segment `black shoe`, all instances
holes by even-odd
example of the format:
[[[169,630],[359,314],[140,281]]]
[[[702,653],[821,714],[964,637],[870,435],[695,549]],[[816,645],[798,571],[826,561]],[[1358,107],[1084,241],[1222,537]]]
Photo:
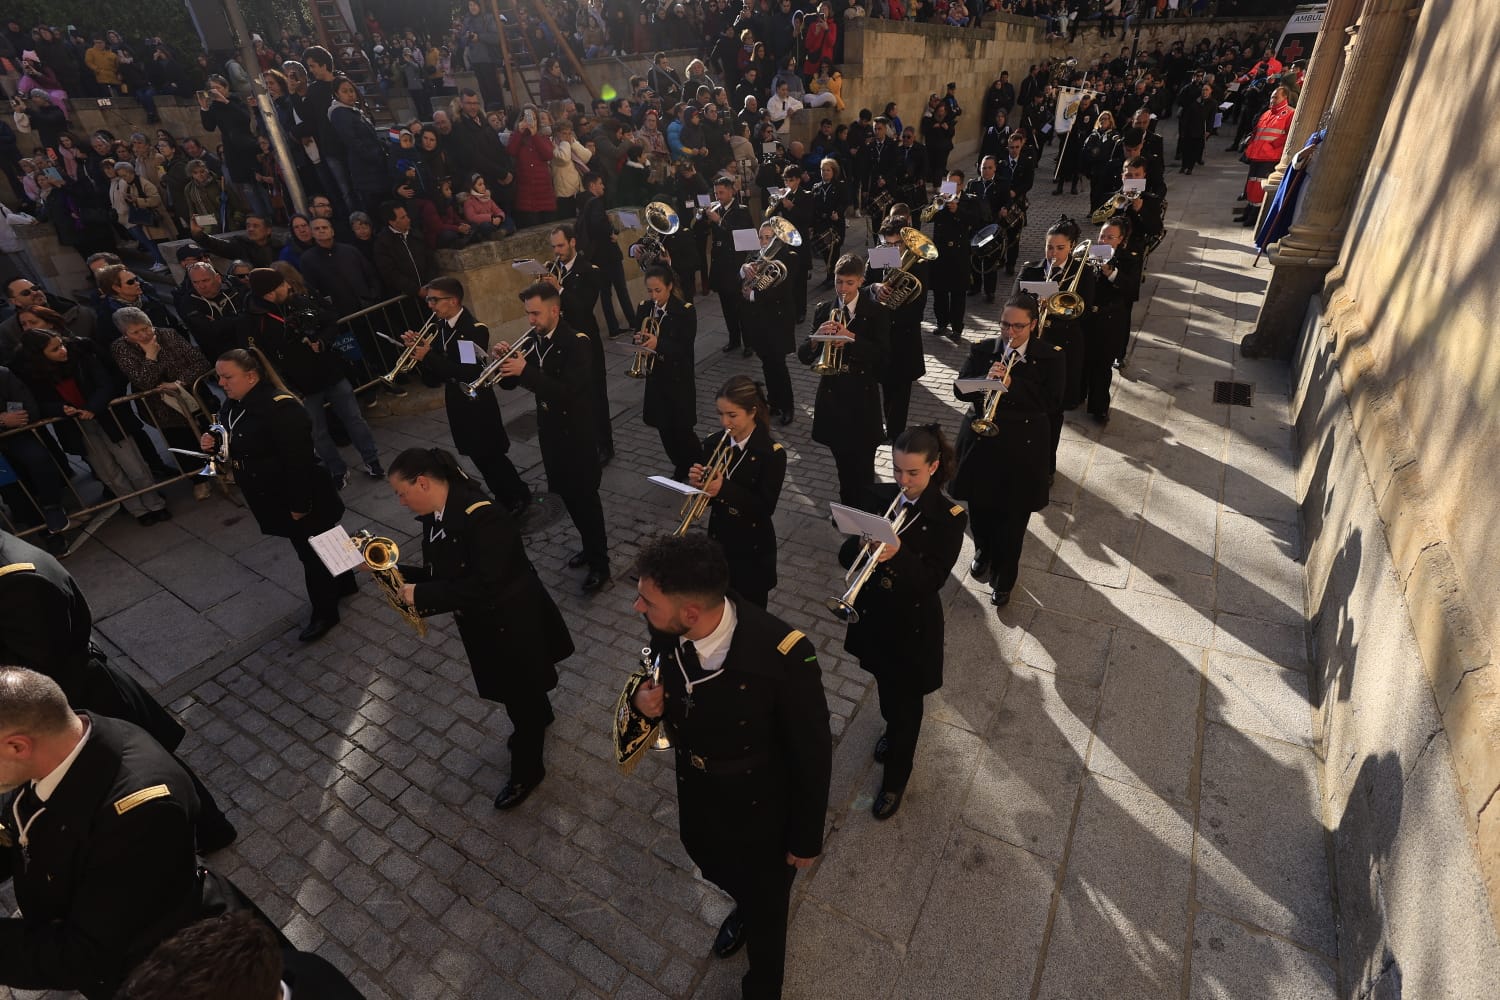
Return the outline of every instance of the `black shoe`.
[[[606,588],[612,579],[608,567],[601,569],[591,569],[582,586],[582,593],[587,594],[594,594]]]
[[[1060,183],[1052,192],[1053,196],[1061,196],[1063,193],[1063,187]]]
[[[569,569],[578,569],[588,564],[588,555],[584,552],[580,551],[568,559],[566,564]]]
[[[608,446],[599,450],[598,455],[600,466],[608,465],[612,461],[615,456],[615,450],[613,446]]]
[[[741,345],[735,341],[731,343],[727,343],[721,350],[721,353],[728,354],[739,348]]]
[[[226,848],[236,840],[238,835],[237,830],[223,813],[214,816],[200,818],[195,827],[195,836],[198,855],[207,855]]]
[[[367,474],[370,478],[379,480],[386,478],[386,473],[380,462],[378,460],[364,464],[364,468]]]
[[[778,421],[781,426],[786,426],[792,424],[795,419],[795,413],[792,409],[788,409],[780,414]]]
[[[159,520],[155,511],[149,511],[135,518],[140,526],[147,527],[153,526],[157,524]]]
[[[540,784],[541,778],[534,782],[527,784],[520,783],[511,778],[503,787],[494,800],[494,807],[498,810],[508,810],[520,805],[535,789]]]
[[[933,334],[940,337],[948,337],[948,328],[946,324],[943,324],[936,327]]]
[[[338,622],[338,617],[323,619],[315,618],[298,634],[299,642],[308,643],[318,640],[327,634]]]
[[[886,733],[882,733],[875,744],[872,756],[876,763],[884,764],[888,750],[888,738]]]
[[[956,344],[963,343],[963,335],[961,330],[955,328],[948,332],[947,336],[949,340]]]
[[[875,799],[871,812],[876,820],[887,820],[898,811],[902,800],[902,793],[889,791],[882,789]]]
[[[990,602],[994,607],[999,608],[1006,606],[1010,602],[1011,592],[1008,590],[994,590],[991,595]]]
[[[744,944],[744,922],[740,911],[737,906],[725,919],[721,925],[713,943],[712,950],[716,957],[727,958],[736,953]]]
[[[1092,414],[1094,421],[1100,425],[1104,425],[1108,423],[1110,418],[1108,412],[1096,413]]]
[[[982,553],[976,553],[969,570],[971,577],[981,582],[987,582],[991,574],[991,561],[989,555]]]
[[[1070,194],[1076,196],[1079,192],[1077,186],[1073,184]]]

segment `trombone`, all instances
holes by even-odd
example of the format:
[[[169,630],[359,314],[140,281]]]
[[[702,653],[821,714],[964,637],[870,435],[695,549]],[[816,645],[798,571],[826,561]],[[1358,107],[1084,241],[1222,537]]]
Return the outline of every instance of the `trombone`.
[[[654,369],[655,352],[642,347],[634,352],[632,363],[625,373],[628,377],[636,379],[646,379]],[[647,338],[658,338],[660,334],[661,319],[656,316],[654,312],[645,319],[642,330],[638,335],[637,345]]]
[[[854,606],[861,590],[872,575],[887,544],[867,541],[862,547],[843,578],[849,585],[842,596],[828,599],[824,604],[837,619],[847,624],[856,624],[861,616]],[[899,490],[883,516],[888,520],[901,502],[903,493]],[[906,520],[907,510],[903,508],[892,523],[894,530],[898,535]]]
[[[403,345],[403,349],[390,372],[379,378],[391,386],[401,376],[414,369],[418,363],[417,352],[420,348],[430,347],[436,338],[440,328],[440,321],[435,312],[416,333],[413,340],[408,344],[382,333],[378,335],[391,342]]]
[[[471,399],[476,398],[481,391],[498,383],[502,377],[500,369],[506,361],[523,353],[528,349],[537,330],[532,326],[513,344],[502,354],[489,361],[472,382],[459,384],[459,388],[467,394]]]
[[[406,582],[397,565],[399,549],[396,543],[390,538],[372,535],[368,530],[362,530],[350,539],[363,557],[378,584],[383,597],[398,614],[412,626],[420,637],[425,637],[428,628],[423,617],[402,599],[401,592]]]
[[[1077,269],[1064,288],[1038,303],[1042,315],[1037,334],[1039,339],[1045,330],[1047,320],[1051,317],[1075,321],[1083,316],[1087,307],[1077,288],[1085,269],[1088,265],[1087,260],[1092,241],[1086,238],[1072,251],[1069,263],[1077,265]]]
[[[728,475],[730,463],[735,451],[730,433],[726,428],[710,456],[704,464],[700,489],[715,478]],[[707,511],[712,499],[705,491],[689,496],[683,505],[680,514],[682,519],[674,534],[678,536],[684,536],[694,523]]]
[[[882,278],[882,291],[879,300],[881,305],[890,309],[898,309],[922,294],[924,285],[911,271],[919,260],[933,261],[938,258],[939,252],[934,242],[914,227],[903,227],[898,235],[903,250],[898,266],[887,271]]]
[[[812,366],[813,371],[820,376],[846,373],[848,369],[843,356],[845,344],[849,341],[840,339],[830,339],[822,341],[822,351],[817,361]],[[840,326],[847,326],[849,319],[848,309],[843,300],[838,299],[830,313],[828,321]]]
[[[1008,351],[1008,357],[1001,362],[1004,367],[1004,373],[996,379],[996,388],[985,393],[981,407],[981,415],[970,422],[970,428],[982,437],[993,437],[999,434],[999,426],[996,418],[999,404],[1008,387],[1005,382],[1016,362],[1017,356],[1014,351]]]

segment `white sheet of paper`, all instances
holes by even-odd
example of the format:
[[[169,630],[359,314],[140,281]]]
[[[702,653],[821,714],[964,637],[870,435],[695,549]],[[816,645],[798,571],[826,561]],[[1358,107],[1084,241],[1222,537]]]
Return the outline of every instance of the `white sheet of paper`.
[[[732,232],[734,248],[735,252],[758,251],[760,247],[758,231],[754,229],[737,229]]]
[[[667,477],[658,475],[647,476],[648,481],[683,495],[695,495],[705,492],[695,487],[676,481]]]
[[[1057,293],[1060,287],[1057,281],[1021,281],[1020,286],[1021,290],[1034,295],[1040,299],[1048,298]]]
[[[711,194],[699,194],[696,196],[697,204],[700,208],[707,208],[713,201]]]
[[[543,273],[544,269],[542,265],[534,259],[530,258],[523,258],[512,261],[512,267],[517,270],[525,274],[532,275],[539,275]]]
[[[1130,178],[1122,180],[1122,191],[1127,194],[1138,195],[1145,191],[1147,182],[1145,178]]]
[[[879,268],[883,269],[899,267],[901,256],[901,248],[894,246],[881,245],[871,249],[868,258],[868,266],[872,268]]]
[[[1232,109],[1234,106],[1233,102],[1226,101],[1221,103],[1217,108],[1221,111],[1226,111]]]
[[[1104,244],[1095,243],[1090,245],[1089,254],[1089,258],[1105,261],[1111,260],[1115,252],[1114,247]]]
[[[211,214],[200,214],[193,217],[194,219],[201,228],[206,229],[214,228],[218,226],[218,220],[216,216]]]
[[[1241,85],[1239,81],[1232,81],[1226,86],[1226,90],[1231,93],[1237,92],[1241,89]]]
[[[461,364],[473,364],[477,363],[478,354],[476,346],[474,342],[460,339],[458,343],[459,360]]]
[[[631,229],[640,228],[640,221],[638,216],[634,213],[621,211],[618,216],[620,226],[625,229]]]
[[[364,559],[356,547],[352,539],[340,524],[335,526],[327,531],[310,537],[309,544],[331,575],[339,575],[364,564]]]
[[[1042,126],[1041,131],[1045,134],[1050,134],[1053,130],[1053,126],[1050,122]]]
[[[964,393],[989,392],[1001,387],[1002,380],[981,378],[959,378],[955,383],[957,390]]]
[[[945,181],[940,184],[940,194],[947,195],[954,195],[958,193],[958,186],[956,181]]]
[[[830,510],[838,530],[846,534],[858,536],[887,544],[894,544],[899,540],[891,522],[883,517],[837,503],[830,502]]]

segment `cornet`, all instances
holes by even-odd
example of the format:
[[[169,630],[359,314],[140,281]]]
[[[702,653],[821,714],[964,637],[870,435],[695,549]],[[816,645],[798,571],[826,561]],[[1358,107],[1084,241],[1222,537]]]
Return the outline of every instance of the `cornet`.
[[[625,374],[630,378],[645,379],[650,375],[654,367],[655,352],[643,348],[635,352],[631,365]],[[661,321],[654,313],[644,321],[642,332],[638,336],[642,342],[647,338],[659,338]]]
[[[847,341],[832,339],[822,341],[822,352],[812,368],[815,373],[821,376],[845,373],[848,369],[843,357],[844,348]],[[830,313],[828,321],[838,326],[847,327],[849,319],[849,310],[842,300],[837,300],[833,309]]]
[[[403,600],[401,593],[406,581],[397,567],[399,552],[397,544],[390,538],[374,536],[367,530],[363,530],[351,539],[370,569],[386,602],[413,627],[419,636],[425,636],[427,632],[425,620],[414,608]]]
[[[839,620],[847,624],[856,624],[861,616],[854,606],[861,590],[872,575],[887,545],[883,542],[877,543],[871,541],[864,544],[844,577],[849,586],[841,597],[827,599],[825,605]],[[901,502],[903,494],[899,490],[883,516],[888,520]],[[898,535],[905,522],[907,510],[903,508],[893,522],[893,529]]]
[[[527,351],[537,331],[533,326],[503,353],[489,361],[472,382],[460,383],[460,387],[471,399],[476,398],[481,391],[498,383],[502,377],[501,368],[505,362]]]
[[[726,428],[708,460],[704,463],[701,484],[705,486],[714,478],[727,475],[735,450],[730,432]],[[685,535],[692,525],[707,511],[712,499],[705,491],[691,495],[684,503],[680,513],[682,519],[674,534],[678,536]]]
[[[385,339],[403,345],[403,349],[390,372],[381,377],[381,381],[393,385],[399,377],[414,369],[418,363],[417,353],[419,349],[431,346],[438,334],[441,326],[441,321],[434,313],[416,333],[409,345],[383,334],[379,334]]]

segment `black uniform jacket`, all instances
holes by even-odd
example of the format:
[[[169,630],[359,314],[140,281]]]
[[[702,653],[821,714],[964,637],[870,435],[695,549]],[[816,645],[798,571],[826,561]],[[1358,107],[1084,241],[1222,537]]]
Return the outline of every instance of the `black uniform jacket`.
[[[846,225],[847,195],[843,181],[820,181],[813,186],[812,192],[815,210],[815,220],[814,227],[816,232],[834,230],[838,232],[842,241]]]
[[[788,193],[786,197],[793,205],[789,208],[780,201],[773,202],[766,217],[783,217],[798,230],[802,238],[802,244],[797,247],[781,247],[777,254],[784,259],[796,258],[805,262],[810,258],[813,228],[817,221],[818,207],[814,194],[804,185],[796,191]]]
[[[849,326],[856,339],[843,345],[843,358],[849,372],[820,377],[817,391],[812,436],[813,441],[835,448],[852,448],[878,445],[885,437],[879,387],[889,359],[890,343],[890,311],[880,306],[869,292],[862,288],[857,298],[854,317]],[[811,365],[822,352],[823,343],[808,339],[798,348],[798,357],[805,364]],[[811,326],[813,333],[831,315],[835,300],[826,300],[815,305]]]
[[[961,199],[956,209],[945,208],[937,213],[932,222],[932,238],[939,252],[939,256],[931,273],[933,290],[967,290],[970,282],[970,245],[976,226],[978,210],[976,199]]]
[[[988,181],[981,177],[977,177],[967,182],[964,191],[964,198],[973,204],[977,213],[977,223],[981,227],[997,222],[1000,208],[1008,207],[1010,201],[1008,190],[997,177]]]
[[[481,390],[476,398],[470,398],[461,385],[475,379],[486,365],[490,335],[487,327],[476,320],[468,309],[463,309],[450,329],[446,320],[437,320],[438,336],[420,366],[424,373],[444,382],[446,410],[455,448],[463,455],[483,455],[508,452],[510,443],[493,387]],[[460,341],[473,342],[475,361],[466,364],[461,361]]]
[[[1007,155],[1000,156],[997,166],[996,180],[1001,183],[1005,190],[1008,205],[1019,199],[1024,199],[1035,182],[1035,168],[1029,156],[1024,153],[1016,162],[1013,168]],[[1013,199],[1010,192],[1014,192]]]
[[[1011,387],[1002,397],[995,417],[1000,429],[995,437],[982,437],[973,431],[971,421],[981,413],[985,394],[954,391],[959,400],[973,404],[961,425],[957,441],[959,467],[952,486],[952,495],[975,505],[1013,511],[1040,511],[1048,505],[1052,447],[1049,414],[1058,410],[1065,377],[1065,364],[1059,348],[1033,339],[1025,347],[1025,357],[1011,368]],[[973,345],[960,373],[959,378],[986,378],[992,363],[1002,359],[1004,348],[1001,338],[991,338]]]
[[[652,655],[661,653],[660,681],[666,690],[665,715],[666,730],[676,750],[680,838],[690,855],[720,857],[753,849],[787,851],[801,858],[821,854],[831,772],[831,739],[828,708],[813,644],[803,633],[745,601],[735,603],[737,622],[722,674],[694,684],[692,710],[686,708],[686,681],[675,659],[677,639],[653,635]]]
[[[733,231],[739,229],[752,229],[754,225],[750,211],[737,199],[722,215],[718,223],[709,222],[706,212],[699,216],[708,227],[711,243],[710,284],[716,291],[737,294],[740,286],[739,269],[741,254],[734,249]]]
[[[55,557],[24,540],[0,530],[0,663],[22,666],[47,675],[60,685],[74,709],[91,711],[134,722],[171,752],[184,738],[184,730],[128,672],[109,665],[105,656],[91,644],[92,615],[88,602],[72,577]]]
[[[259,349],[289,386],[298,393],[307,394],[322,391],[345,377],[329,341],[336,330],[336,322],[328,310],[310,303],[274,305],[255,297],[239,318],[240,345]],[[305,322],[296,318],[304,308],[308,317],[317,312],[317,321]],[[304,338],[320,339],[323,347],[315,352]],[[295,330],[288,327],[288,320],[301,324]]]
[[[758,588],[769,590],[776,585],[777,541],[773,516],[785,478],[787,459],[783,446],[772,441],[769,429],[759,424],[733,459],[719,493],[710,503],[708,535],[720,542],[729,561],[732,586],[749,590]],[[702,444],[705,461],[723,437],[720,433],[707,436]]]
[[[654,363],[644,385],[643,420],[647,426],[662,428],[674,426],[692,427],[696,422],[695,359],[694,352],[697,318],[693,305],[673,296],[668,298],[660,323]],[[654,305],[649,299],[637,306],[634,330],[641,330],[653,312]]]
[[[581,254],[575,254],[572,266],[561,282],[560,295],[563,320],[575,329],[588,335],[597,341],[600,335],[595,309],[599,295],[601,279],[597,266],[585,260]]]
[[[501,380],[501,389],[511,389],[518,385],[531,391],[536,397],[539,441],[549,488],[558,493],[598,489],[601,471],[596,448],[591,386],[593,359],[588,336],[571,328],[566,322],[560,322],[548,338],[533,339],[525,354],[527,365],[519,376]]]
[[[1138,298],[1142,277],[1142,255],[1138,252],[1122,246],[1110,261],[1116,270],[1113,280],[1105,276],[1102,268],[1097,271],[1094,297],[1084,318],[1085,356],[1091,362],[1114,358],[1115,346],[1113,335],[1117,330],[1129,330],[1133,305]]]
[[[795,350],[794,284],[789,270],[787,278],[768,289],[751,292],[755,298],[742,306],[742,331],[747,344],[759,354],[784,357]]]
[[[1044,328],[1039,327],[1040,339],[1062,348],[1066,375],[1061,409],[1072,409],[1080,403],[1083,395],[1082,374],[1084,355],[1083,319],[1067,319],[1056,316],[1048,316]],[[1077,275],[1076,291],[1083,299],[1085,317],[1094,300],[1096,269],[1090,262],[1071,259],[1060,273],[1054,268],[1052,280],[1057,281],[1060,290],[1069,289]],[[1020,268],[1012,294],[1019,294],[1021,290],[1020,281],[1044,281],[1044,265],[1039,263],[1026,263]],[[1082,274],[1077,274],[1081,266]]]
[[[0,920],[0,981],[22,989],[78,990],[91,1000],[112,998],[125,977],[158,943],[195,921],[241,907],[242,899],[234,888],[200,867],[195,856],[194,825],[200,806],[191,782],[181,765],[139,727],[106,716],[91,715],[87,742],[41,810],[30,782],[0,798],[0,835],[22,917]],[[21,848],[13,804],[18,797],[22,821],[29,821],[27,861]]]
[[[925,313],[932,270],[932,263],[919,258],[909,270],[922,284],[921,292],[899,308],[887,311],[891,314],[890,352],[885,374],[881,380],[886,384],[915,381],[926,373],[924,351],[921,338],[921,321]],[[887,269],[876,268],[867,270],[867,284],[872,285],[884,282]]]
[[[327,472],[318,463],[313,447],[310,418],[296,397],[278,390],[267,381],[261,381],[240,400],[229,400],[220,412],[220,422],[230,431],[229,455],[236,482],[263,533],[282,537],[308,537],[334,527],[346,509]],[[291,518],[293,512],[307,515],[299,519]]]
[[[961,550],[968,514],[935,486],[929,485],[908,511],[899,535],[901,546],[889,560],[879,563],[854,603],[861,620],[848,626],[844,649],[860,659],[861,666],[875,674],[915,674],[914,680],[923,695],[942,687],[944,627],[941,593]],[[884,514],[899,490],[895,483],[880,483],[869,488],[862,507],[875,514]],[[839,552],[840,563],[848,569],[862,545],[859,537],[849,536]]]
[[[452,611],[481,697],[504,702],[529,691],[553,689],[558,681],[554,665],[574,653],[574,645],[563,618],[529,561],[513,518],[469,480],[453,481],[441,521],[433,515],[421,516],[423,566],[401,566],[401,573],[414,587],[415,606],[424,617]]]

